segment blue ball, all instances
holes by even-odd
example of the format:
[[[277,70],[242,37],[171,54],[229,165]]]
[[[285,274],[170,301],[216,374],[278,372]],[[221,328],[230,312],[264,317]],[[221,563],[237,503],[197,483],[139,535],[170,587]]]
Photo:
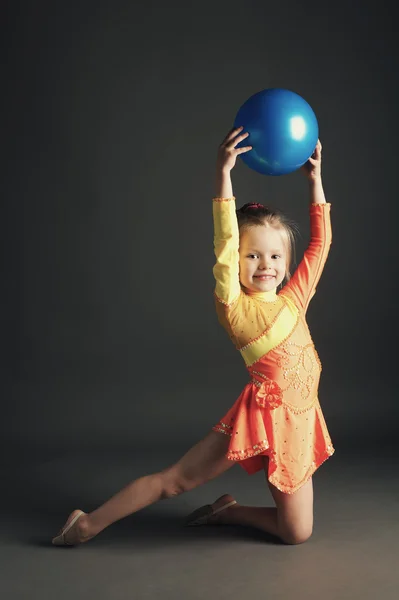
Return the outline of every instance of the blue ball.
[[[252,145],[252,150],[241,154],[241,158],[248,167],[262,174],[275,176],[290,173],[300,168],[309,158],[315,149],[319,135],[317,119],[310,105],[300,96],[294,92],[284,89],[273,88],[263,90],[253,95],[242,105],[237,114],[234,123],[234,127],[244,126],[243,132],[249,132],[249,136],[239,143],[236,147]]]

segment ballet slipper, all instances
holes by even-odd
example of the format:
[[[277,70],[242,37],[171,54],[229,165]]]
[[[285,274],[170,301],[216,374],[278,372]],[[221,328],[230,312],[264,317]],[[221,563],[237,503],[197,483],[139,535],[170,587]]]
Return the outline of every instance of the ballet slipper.
[[[184,526],[195,526],[208,525],[210,518],[231,506],[235,505],[237,503],[234,499],[233,501],[228,502],[216,509],[212,509],[212,505],[208,504],[201,507],[192,512],[190,515],[188,515],[185,521]]]
[[[82,511],[79,511],[69,523],[66,527],[62,529],[60,534],[56,536],[52,539],[52,544],[58,546],[72,546],[77,545],[71,543],[66,540],[65,536],[68,532],[82,515],[87,514]]]

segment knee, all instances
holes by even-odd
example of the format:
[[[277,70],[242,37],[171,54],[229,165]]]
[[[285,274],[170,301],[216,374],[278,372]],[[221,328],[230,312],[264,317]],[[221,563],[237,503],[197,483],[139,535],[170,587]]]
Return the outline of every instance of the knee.
[[[296,545],[301,544],[307,541],[311,537],[312,533],[312,526],[300,526],[302,527],[297,527],[289,529],[283,532],[281,536],[282,541],[286,544],[291,545]]]
[[[177,473],[170,469],[167,469],[160,474],[162,479],[162,499],[166,499],[178,496],[194,488],[195,486],[191,481],[186,479],[182,477]]]

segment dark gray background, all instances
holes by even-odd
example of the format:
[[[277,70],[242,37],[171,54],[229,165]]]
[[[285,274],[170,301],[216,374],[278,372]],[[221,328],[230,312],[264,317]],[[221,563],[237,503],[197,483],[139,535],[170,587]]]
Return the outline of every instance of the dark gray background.
[[[88,504],[96,505],[132,477],[131,464],[136,465],[135,477],[147,469],[164,467],[207,433],[236,399],[247,379],[244,363],[216,319],[214,306],[212,197],[217,146],[232,125],[237,110],[248,97],[263,88],[282,87],[296,91],[310,103],[317,115],[323,147],[323,178],[327,201],[331,202],[333,241],[326,267],[307,317],[323,366],[319,398],[337,452],[316,474],[329,490],[328,473],[368,454],[368,464],[385,465],[394,458],[397,426],[397,198],[398,56],[395,22],[387,5],[361,2],[267,2],[245,1],[185,3],[116,1],[110,2],[5,2],[1,36],[5,66],[2,79],[3,208],[2,213],[2,404],[1,435],[6,476],[3,500],[9,507],[23,505],[27,492],[37,510],[64,512],[84,503],[85,484]],[[276,178],[261,176],[239,163],[232,174],[238,206],[254,200],[278,206],[300,225],[302,236],[296,252],[300,259],[309,237],[307,181],[300,172]],[[93,470],[75,476],[62,460],[74,456],[82,466],[84,448],[100,473],[96,495]],[[102,489],[115,470],[103,460],[114,452],[124,457],[125,473]],[[249,490],[255,479],[240,473],[240,485]],[[64,489],[65,476],[72,486]]]
[[[2,420],[3,434],[11,443],[60,444],[168,441],[177,437],[193,440],[211,426],[235,399],[247,378],[241,359],[218,324],[213,306],[212,202],[215,152],[241,104],[253,93],[267,87],[287,87],[304,96],[317,114],[323,148],[323,176],[327,200],[332,203],[333,242],[325,271],[309,311],[309,324],[324,367],[319,394],[334,437],[366,433],[377,417],[381,434],[398,415],[395,394],[397,353],[395,349],[395,305],[398,212],[396,195],[397,55],[389,13],[366,10],[360,2],[347,7],[330,4],[239,2],[174,6],[152,1],[136,7],[129,2],[64,4],[59,2],[11,3],[2,43],[7,45],[4,128],[3,293],[3,338],[7,419]],[[301,255],[308,238],[307,183],[300,172],[277,178],[261,176],[239,163],[232,176],[238,206],[250,200],[274,203],[299,223],[302,233]]]

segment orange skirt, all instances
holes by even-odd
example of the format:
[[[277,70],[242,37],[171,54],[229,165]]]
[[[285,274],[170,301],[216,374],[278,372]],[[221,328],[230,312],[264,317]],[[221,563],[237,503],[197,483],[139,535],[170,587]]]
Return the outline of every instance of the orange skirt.
[[[217,432],[227,435],[231,438],[226,456],[232,461],[236,461],[251,475],[263,468],[262,454],[269,457],[267,478],[276,488],[285,493],[293,493],[306,483],[315,471],[334,451],[317,395],[306,408],[294,409],[292,405],[284,404],[284,400],[276,404],[257,401],[258,389],[254,382],[250,382],[245,387],[233,406],[212,429]]]

